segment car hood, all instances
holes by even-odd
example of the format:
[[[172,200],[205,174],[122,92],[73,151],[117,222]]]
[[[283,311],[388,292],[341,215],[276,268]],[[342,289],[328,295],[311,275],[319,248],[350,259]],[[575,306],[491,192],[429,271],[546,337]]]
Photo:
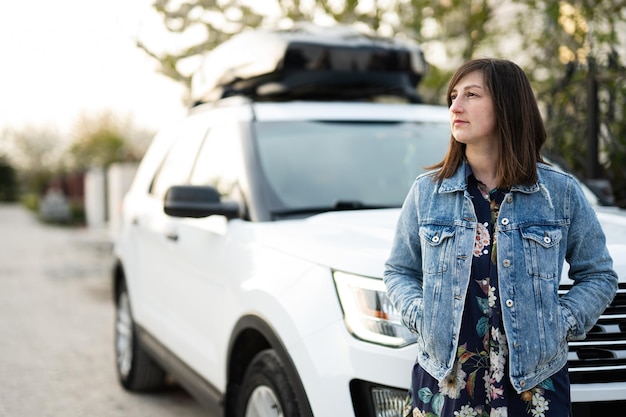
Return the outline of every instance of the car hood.
[[[264,239],[267,244],[278,250],[287,252],[292,256],[306,259],[311,262],[329,267],[333,269],[374,277],[382,277],[385,262],[389,254],[396,223],[399,215],[399,209],[380,209],[372,210],[329,212],[309,217],[303,220],[295,220],[272,222],[271,230],[266,230]]]
[[[596,212],[606,237],[608,250],[613,260],[613,266],[619,277],[619,283],[626,283],[626,210],[620,209],[613,207],[597,207]]]
[[[272,227],[263,234],[265,243],[279,250],[287,252],[291,255],[334,269],[372,277],[383,277],[384,264],[389,254],[397,220],[399,215],[400,209],[381,209],[374,210],[330,212],[310,217],[304,220],[273,222]],[[598,207],[596,211],[607,238],[607,245],[614,262],[614,267],[620,278],[620,282],[626,282],[626,210]],[[564,277],[568,268],[564,268]]]

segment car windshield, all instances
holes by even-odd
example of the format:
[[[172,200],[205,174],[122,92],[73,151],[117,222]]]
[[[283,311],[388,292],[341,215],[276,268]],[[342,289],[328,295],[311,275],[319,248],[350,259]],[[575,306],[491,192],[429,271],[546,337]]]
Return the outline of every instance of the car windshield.
[[[282,122],[257,122],[256,127],[257,148],[262,171],[275,197],[273,211],[275,215],[304,213],[340,209],[400,206],[416,176],[427,166],[440,161],[446,152],[449,142],[449,125],[445,123],[387,122],[334,122],[308,121]]]

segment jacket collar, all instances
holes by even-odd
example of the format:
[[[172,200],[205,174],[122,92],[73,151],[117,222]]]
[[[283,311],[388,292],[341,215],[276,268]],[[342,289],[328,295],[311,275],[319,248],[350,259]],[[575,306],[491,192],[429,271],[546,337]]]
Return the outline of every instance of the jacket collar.
[[[467,189],[467,176],[471,169],[465,160],[463,161],[452,177],[444,179],[441,183],[438,189],[438,193],[448,193],[452,192],[463,191]],[[515,191],[525,193],[533,193],[540,190],[540,186],[538,182],[530,185],[515,185],[511,187],[511,191]],[[541,167],[540,163],[539,167]]]

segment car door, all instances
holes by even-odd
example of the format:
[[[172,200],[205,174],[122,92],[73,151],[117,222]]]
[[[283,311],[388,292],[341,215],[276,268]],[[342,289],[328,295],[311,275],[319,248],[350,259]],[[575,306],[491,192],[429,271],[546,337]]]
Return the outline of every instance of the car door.
[[[230,331],[236,316],[234,311],[237,300],[232,299],[233,291],[228,289],[240,280],[239,271],[245,270],[246,257],[240,242],[241,230],[246,228],[249,222],[237,219],[229,222],[224,216],[214,215],[206,218],[194,219],[190,218],[168,219],[166,232],[169,236],[164,243],[166,247],[154,273],[159,275],[164,293],[160,293],[162,304],[169,315],[172,338],[169,348],[182,360],[214,385],[223,388],[225,374],[222,369]],[[240,145],[240,131],[236,124],[220,123],[211,127],[198,153],[189,181],[193,185],[210,185],[216,187],[223,199],[237,200],[243,206],[239,185],[243,161]]]
[[[179,290],[179,277],[184,274],[176,249],[177,245],[176,225],[180,220],[166,215],[163,211],[163,199],[166,191],[173,184],[187,183],[194,162],[201,144],[207,132],[206,122],[196,116],[185,120],[176,131],[176,136],[171,147],[157,168],[144,197],[140,202],[136,202],[132,221],[136,256],[137,294],[142,295],[138,303],[141,324],[167,346],[171,349],[175,347],[172,343],[181,333],[178,309],[172,298],[172,294]]]

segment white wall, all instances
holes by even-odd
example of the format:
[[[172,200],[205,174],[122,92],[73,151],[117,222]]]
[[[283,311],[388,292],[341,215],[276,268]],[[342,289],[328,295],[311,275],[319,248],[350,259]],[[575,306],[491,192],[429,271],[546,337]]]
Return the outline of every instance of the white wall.
[[[95,167],[89,169],[85,175],[85,183],[84,198],[86,222],[88,227],[93,228],[102,228],[106,226],[107,215],[106,210],[106,181],[105,170],[100,167]]]
[[[137,163],[130,163],[117,163],[113,164],[109,167],[107,175],[108,209],[109,230],[114,237],[117,234],[121,225],[121,211],[123,199],[131,184],[137,169]]]
[[[115,236],[119,229],[121,222],[121,208],[123,199],[130,186],[137,168],[138,163],[114,163],[107,169],[99,167],[90,168],[85,175],[85,214],[88,228],[108,228],[111,235]]]

